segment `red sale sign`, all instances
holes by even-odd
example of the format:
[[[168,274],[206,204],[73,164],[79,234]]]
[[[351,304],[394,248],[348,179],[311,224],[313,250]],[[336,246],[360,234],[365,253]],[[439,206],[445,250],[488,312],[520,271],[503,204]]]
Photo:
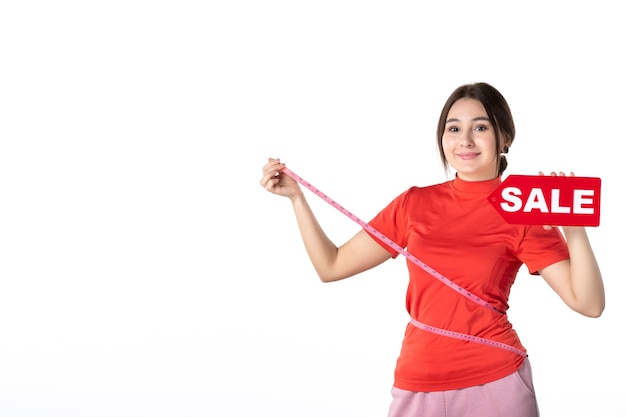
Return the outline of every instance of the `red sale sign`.
[[[512,224],[571,226],[598,226],[600,219],[600,178],[588,177],[560,176],[539,176],[509,175],[488,198],[489,201],[505,220]]]

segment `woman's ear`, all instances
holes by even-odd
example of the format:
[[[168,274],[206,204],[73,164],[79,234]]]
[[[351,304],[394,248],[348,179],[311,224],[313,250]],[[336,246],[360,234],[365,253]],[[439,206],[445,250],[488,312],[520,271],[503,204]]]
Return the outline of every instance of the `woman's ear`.
[[[509,138],[504,135],[502,148],[501,149],[501,154],[507,154],[512,142]]]

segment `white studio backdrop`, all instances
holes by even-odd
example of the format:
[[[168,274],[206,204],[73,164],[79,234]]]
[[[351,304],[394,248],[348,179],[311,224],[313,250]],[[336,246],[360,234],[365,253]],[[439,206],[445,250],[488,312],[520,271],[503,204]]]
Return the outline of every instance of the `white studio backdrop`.
[[[331,284],[320,284],[302,247],[289,202],[266,192],[258,185],[266,158],[279,156],[289,167],[365,221],[410,185],[427,185],[447,179],[438,159],[434,135],[440,108],[453,89],[466,82],[485,81],[499,88],[511,105],[519,132],[509,154],[508,175],[564,170],[603,179],[601,225],[588,231],[604,275],[608,305],[601,319],[588,319],[569,311],[545,283],[522,267],[511,297],[510,318],[529,351],[543,417],[626,417],[619,381],[626,371],[619,334],[625,314],[620,245],[624,235],[619,182],[624,153],[624,63],[620,53],[626,35],[617,1],[504,3],[493,1],[435,3],[350,1],[152,1],[7,1],[0,3],[0,417],[200,416],[231,417],[386,416],[394,368],[407,318],[404,306],[406,267],[402,256],[358,277]],[[329,236],[339,244],[355,234],[359,226],[309,192],[309,200]]]

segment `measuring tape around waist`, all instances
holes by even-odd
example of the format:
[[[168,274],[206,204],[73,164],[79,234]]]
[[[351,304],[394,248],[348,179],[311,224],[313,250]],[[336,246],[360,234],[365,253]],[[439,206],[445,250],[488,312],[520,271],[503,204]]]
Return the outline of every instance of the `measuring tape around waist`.
[[[527,357],[527,354],[523,351],[507,344],[476,336],[451,331],[427,325],[418,321],[411,317],[410,318],[410,323],[417,328],[439,335],[482,344],[491,346],[507,350],[517,354],[523,357]]]
[[[383,242],[404,256],[409,260],[449,287],[478,304],[500,314],[505,314],[500,310],[490,303],[453,282],[411,254],[399,245],[343,207],[338,203],[288,168],[284,167],[281,171],[308,189],[323,200],[341,212]],[[499,342],[471,335],[451,331],[424,324],[410,317],[410,323],[419,329],[440,335],[483,344],[500,348],[513,352],[521,356],[526,357],[526,353],[521,350],[509,345]]]

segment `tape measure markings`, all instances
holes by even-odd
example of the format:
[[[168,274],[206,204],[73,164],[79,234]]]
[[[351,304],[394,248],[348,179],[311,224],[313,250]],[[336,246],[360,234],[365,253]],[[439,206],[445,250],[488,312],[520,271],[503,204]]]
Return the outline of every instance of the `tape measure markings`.
[[[410,318],[411,324],[419,329],[440,335],[458,339],[492,346],[507,350],[527,358],[527,354],[523,351],[507,344],[480,337],[438,328],[420,322],[411,317]]]

